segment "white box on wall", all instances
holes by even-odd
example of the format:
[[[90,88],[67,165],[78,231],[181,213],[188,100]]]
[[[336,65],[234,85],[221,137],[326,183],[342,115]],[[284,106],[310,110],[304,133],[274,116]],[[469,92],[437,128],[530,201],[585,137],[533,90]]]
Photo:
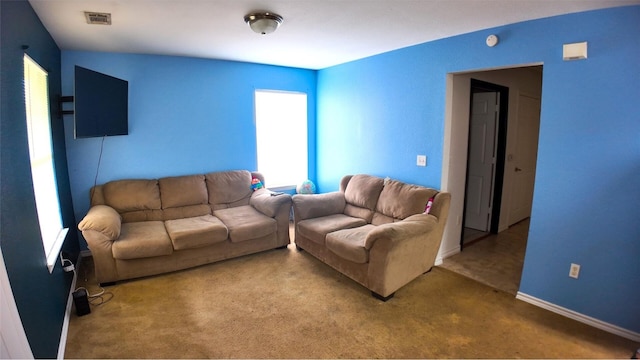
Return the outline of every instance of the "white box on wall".
[[[563,47],[563,60],[567,61],[572,60],[587,59],[587,42],[582,42],[578,43],[564,44]]]

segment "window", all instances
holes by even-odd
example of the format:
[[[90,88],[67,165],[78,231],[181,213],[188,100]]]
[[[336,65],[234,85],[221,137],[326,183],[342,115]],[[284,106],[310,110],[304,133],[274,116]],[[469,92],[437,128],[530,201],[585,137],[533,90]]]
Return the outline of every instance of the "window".
[[[308,178],[307,124],[307,97],[306,93],[255,90],[255,108],[257,140],[257,159],[258,171],[264,175],[269,188],[278,188],[293,187]]]
[[[52,149],[48,92],[48,73],[28,56],[24,55],[24,81],[26,114],[31,170],[37,211],[41,234],[49,272],[52,272],[55,262],[68,230],[63,228],[56,181]]]

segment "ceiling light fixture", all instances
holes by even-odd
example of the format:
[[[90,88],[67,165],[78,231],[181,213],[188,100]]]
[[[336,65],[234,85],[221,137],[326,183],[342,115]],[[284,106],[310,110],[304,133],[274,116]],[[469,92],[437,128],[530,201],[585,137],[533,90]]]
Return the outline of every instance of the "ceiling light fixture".
[[[254,32],[259,34],[264,35],[274,32],[279,26],[282,22],[283,18],[279,15],[273,13],[265,12],[263,13],[255,13],[249,14],[244,17],[244,21],[247,23]]]

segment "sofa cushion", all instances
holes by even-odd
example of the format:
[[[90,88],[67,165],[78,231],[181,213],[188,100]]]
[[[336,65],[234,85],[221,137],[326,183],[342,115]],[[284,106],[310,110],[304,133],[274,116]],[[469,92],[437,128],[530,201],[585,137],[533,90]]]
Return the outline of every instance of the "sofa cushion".
[[[372,218],[378,199],[384,185],[384,179],[368,175],[360,174],[352,176],[346,186],[344,194],[347,205],[346,205],[344,213],[349,216],[358,217],[370,222]]]
[[[251,188],[251,172],[244,170],[235,170],[233,171],[215,172],[209,173],[205,175],[207,190],[208,188],[208,200],[214,210],[236,206],[249,204],[249,200],[253,191]]]
[[[142,210],[152,210],[161,208],[160,194],[157,180],[152,180],[137,179],[133,180],[119,180],[106,183],[103,187],[103,192],[105,203],[115,209],[120,213]]]
[[[325,238],[327,234],[338,230],[352,228],[362,226],[366,224],[366,221],[360,218],[353,217],[342,214],[331,215],[299,221],[296,225],[296,232],[316,243],[323,245],[325,244]]]
[[[326,235],[326,247],[336,255],[344,259],[357,263],[363,264],[369,262],[369,250],[365,248],[365,241],[368,233],[376,227],[369,224],[360,227],[335,231]]]
[[[119,239],[113,242],[112,251],[114,259],[133,259],[150,257],[166,255],[170,255],[173,251],[172,243],[166,231],[163,221],[146,221],[140,222],[123,223]]]
[[[402,220],[412,215],[424,212],[425,207],[430,197],[435,194],[435,190],[426,188],[421,186],[403,183],[395,180],[388,180],[380,194],[376,207],[376,212],[380,213],[390,218]],[[373,223],[377,226],[379,221],[374,221]],[[382,223],[387,221],[380,221]]]
[[[186,218],[195,217],[206,215],[211,215],[212,211],[209,205],[202,204],[200,205],[192,205],[177,207],[169,208],[162,210],[162,220],[170,220]]]
[[[163,209],[186,206],[193,205],[207,204],[208,200],[208,195],[204,175],[191,175],[189,176],[167,177],[158,180],[162,205]]]
[[[180,250],[201,247],[217,243],[226,241],[228,234],[228,228],[217,218],[210,215],[205,215],[201,216],[179,219],[165,221],[166,228],[175,250]]]
[[[220,219],[229,230],[229,239],[233,242],[239,242],[259,238],[275,233],[277,230],[277,222],[275,219],[268,217],[254,209],[252,206],[247,205],[213,211],[214,215]]]

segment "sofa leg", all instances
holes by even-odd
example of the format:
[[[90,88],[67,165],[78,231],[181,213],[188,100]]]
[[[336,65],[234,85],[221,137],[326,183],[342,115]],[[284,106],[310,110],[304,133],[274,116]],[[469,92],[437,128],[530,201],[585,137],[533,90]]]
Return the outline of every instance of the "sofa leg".
[[[289,246],[288,245],[285,245],[275,248],[279,250],[281,249],[285,249]]]
[[[102,287],[114,286],[117,283],[114,281],[112,282],[104,282],[99,284],[101,288]]]
[[[394,297],[395,293],[395,292],[387,296],[386,297],[381,295],[377,293],[372,291],[371,293],[373,297],[384,302],[388,301],[389,300]]]
[[[303,249],[299,246],[296,244],[295,246],[298,252],[299,251],[304,251],[304,249]]]

